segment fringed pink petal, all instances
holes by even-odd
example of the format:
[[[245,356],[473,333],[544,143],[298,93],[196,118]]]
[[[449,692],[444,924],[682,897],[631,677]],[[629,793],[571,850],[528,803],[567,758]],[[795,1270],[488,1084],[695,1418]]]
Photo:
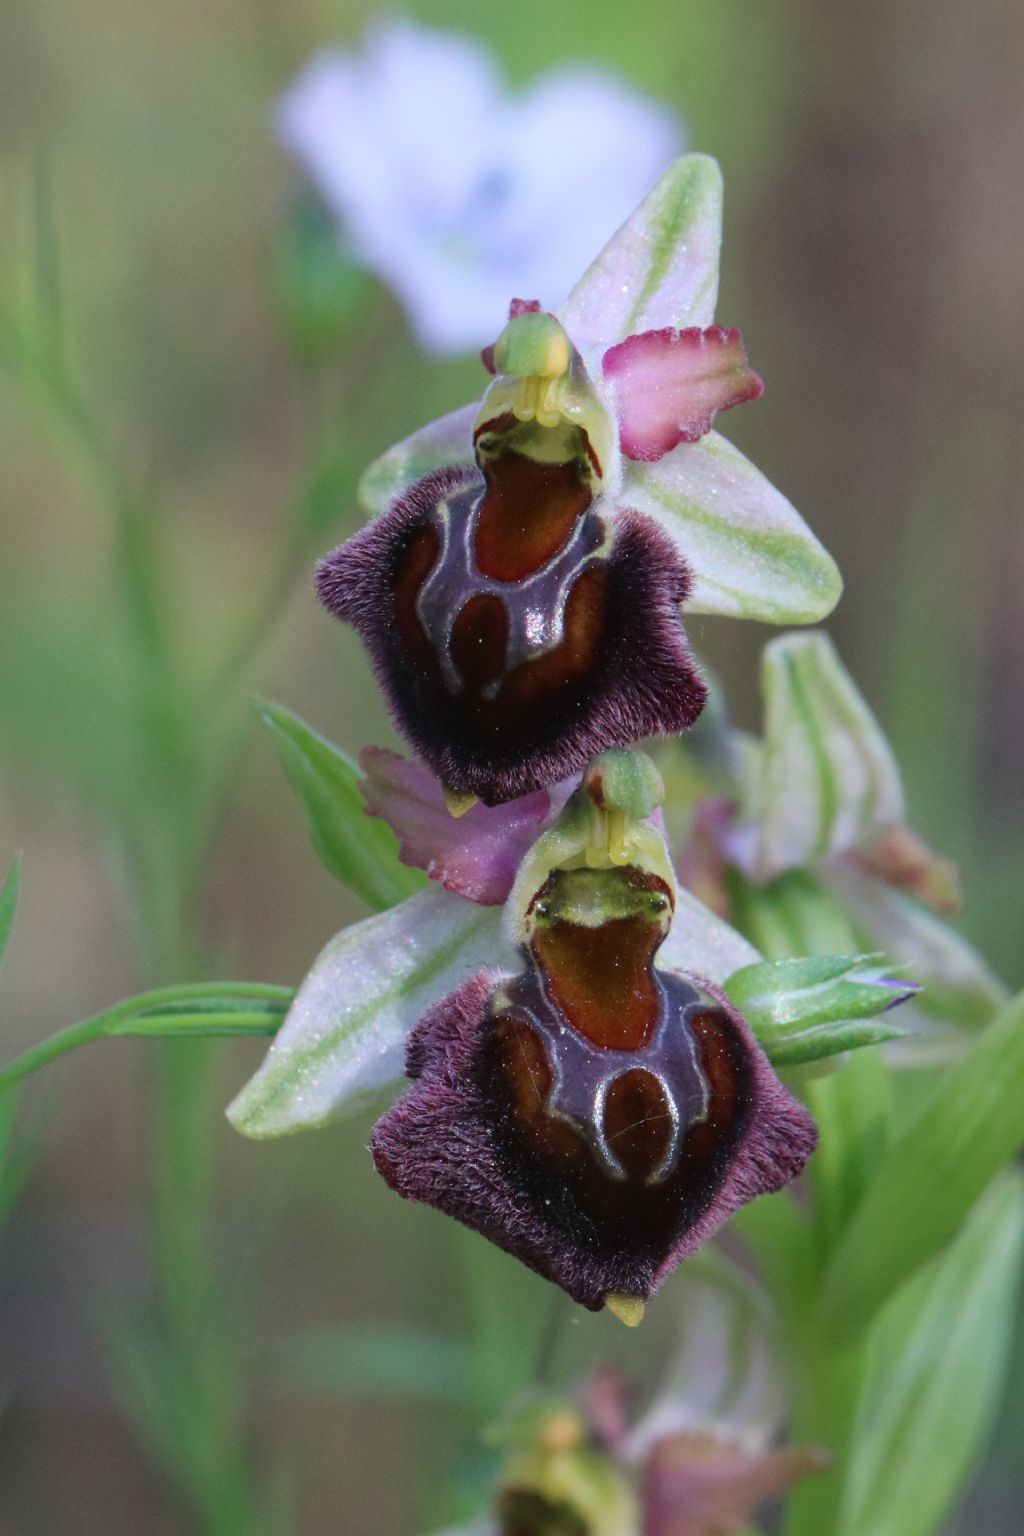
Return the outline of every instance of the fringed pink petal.
[[[761,396],[764,382],[750,369],[739,329],[713,326],[703,329],[697,328],[653,330],[632,336],[606,351],[603,361],[604,374],[612,386],[623,452],[633,460],[656,461],[680,443],[695,443],[710,430],[716,412]]]

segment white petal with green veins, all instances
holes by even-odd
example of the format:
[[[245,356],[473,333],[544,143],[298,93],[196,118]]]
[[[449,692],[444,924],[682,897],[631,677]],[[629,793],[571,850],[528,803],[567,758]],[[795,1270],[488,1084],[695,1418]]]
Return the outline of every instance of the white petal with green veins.
[[[404,1045],[412,1027],[427,1009],[483,967],[512,967],[512,956],[502,947],[499,909],[480,907],[434,886],[394,907],[345,929],[328,943],[306,978],[261,1068],[228,1108],[228,1117],[239,1131],[253,1138],[270,1138],[317,1126],[358,1110],[404,1076]]]
[[[835,563],[790,503],[739,451],[714,431],[695,444],[682,444],[657,463],[631,463],[626,466],[621,501],[654,519],[669,535],[693,572],[694,586],[686,611],[754,619],[773,624],[815,623],[832,611],[842,592],[842,582]]]
[[[761,953],[738,932],[681,886],[677,891],[675,912],[670,930],[656,957],[656,966],[666,970],[680,970],[699,975],[720,986],[735,972],[762,959]]]
[[[392,501],[423,475],[444,467],[473,464],[472,435],[478,404],[473,402],[450,413],[415,432],[377,458],[363,474],[357,492],[359,503],[369,514],[376,515],[386,510]]]
[[[708,326],[712,321],[717,297],[722,213],[722,178],[717,162],[705,155],[688,155],[675,162],[606,246],[574,288],[558,316],[584,357],[596,354],[638,332],[666,327]]]
[[[907,974],[924,988],[912,1008],[964,1029],[984,1026],[1009,1000],[1009,991],[969,942],[947,923],[912,897],[887,885],[845,860],[831,865],[821,875],[841,901],[855,925],[869,943],[876,944],[905,965]]]
[[[757,879],[770,878],[786,869],[811,866],[858,846],[882,829],[903,823],[904,804],[898,767],[884,735],[824,633],[781,636],[765,647],[762,665],[762,687],[765,704],[764,744],[760,762],[761,781],[751,800],[759,820],[755,844],[749,851],[749,872]],[[741,816],[746,820],[751,810],[741,806]]]

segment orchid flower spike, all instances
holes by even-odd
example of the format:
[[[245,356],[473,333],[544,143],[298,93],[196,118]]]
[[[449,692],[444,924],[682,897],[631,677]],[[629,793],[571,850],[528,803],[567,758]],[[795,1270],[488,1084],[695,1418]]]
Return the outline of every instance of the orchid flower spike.
[[[779,1082],[749,1028],[722,991],[698,977],[655,964],[672,925],[677,889],[664,840],[648,819],[662,795],[657,771],[641,753],[611,752],[596,761],[556,822],[539,839],[520,869],[505,910],[506,934],[518,950],[519,968],[513,975],[481,970],[429,1011],[410,1036],[406,1068],[415,1085],[378,1123],[371,1142],[376,1166],[397,1193],[438,1207],[479,1231],[592,1310],[606,1305],[629,1323],[639,1322],[644,1304],[670,1273],[742,1203],[785,1185],[799,1173],[816,1143],[812,1118]]]
[[[699,715],[707,692],[690,657],[679,605],[782,621],[805,622],[829,612],[840,592],[836,568],[786,501],[710,429],[715,413],[761,394],[737,331],[713,326],[722,188],[715,162],[693,155],[674,165],[587,273],[557,316],[534,300],[513,302],[508,324],[483,359],[495,376],[481,403],[429,427],[370,467],[360,494],[377,519],[321,562],[318,593],[331,613],[358,628],[398,726],[458,804],[500,803],[566,779],[603,750],[686,729]]]

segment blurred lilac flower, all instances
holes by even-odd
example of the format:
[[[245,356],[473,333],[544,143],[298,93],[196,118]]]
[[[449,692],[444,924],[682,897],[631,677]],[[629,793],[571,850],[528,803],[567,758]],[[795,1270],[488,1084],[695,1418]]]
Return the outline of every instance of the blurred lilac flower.
[[[597,68],[568,65],[553,69],[516,95],[509,93],[490,50],[471,36],[429,29],[405,20],[371,25],[362,52],[328,49],[314,58],[278,104],[277,136],[299,159],[336,217],[357,258],[377,272],[397,294],[421,343],[430,350],[445,355],[484,346],[499,332],[510,293],[538,295],[549,308],[562,301],[581,271],[682,147],[680,126],[670,113]],[[565,218],[565,202],[571,189],[573,214]]]

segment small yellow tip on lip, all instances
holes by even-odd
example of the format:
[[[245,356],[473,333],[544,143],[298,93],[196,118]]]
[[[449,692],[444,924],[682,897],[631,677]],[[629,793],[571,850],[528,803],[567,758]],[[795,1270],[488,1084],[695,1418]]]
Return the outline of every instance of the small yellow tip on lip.
[[[607,1294],[604,1299],[604,1306],[627,1327],[634,1328],[640,1325],[645,1315],[645,1302],[639,1297],[628,1295],[624,1293],[613,1292]]]
[[[445,801],[449,814],[455,819],[459,819],[471,810],[477,802],[477,797],[471,794],[454,792],[444,785],[443,792]]]
[[[574,1450],[584,1440],[586,1432],[584,1424],[579,1414],[572,1410],[566,1409],[554,1412],[541,1429],[540,1442],[544,1450],[555,1453]]]

